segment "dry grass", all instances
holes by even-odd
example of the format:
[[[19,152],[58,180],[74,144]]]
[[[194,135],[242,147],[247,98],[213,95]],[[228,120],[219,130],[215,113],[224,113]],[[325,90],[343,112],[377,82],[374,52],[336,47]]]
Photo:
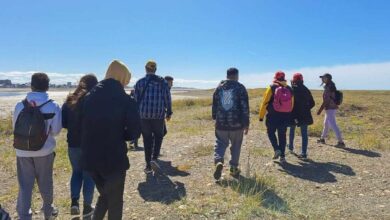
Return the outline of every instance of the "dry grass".
[[[264,163],[257,164],[257,168],[250,166],[250,173],[260,170],[261,175],[250,175],[238,179],[226,178],[217,189],[215,184],[210,184],[207,179],[210,171],[202,158],[206,156],[208,163],[213,151],[213,143],[214,123],[211,117],[211,98],[212,90],[198,92],[201,98],[197,98],[173,101],[174,114],[172,120],[168,122],[169,132],[168,139],[178,140],[179,146],[188,145],[190,150],[191,161],[180,161],[188,165],[179,165],[175,168],[180,171],[191,172],[191,176],[200,175],[192,184],[187,183],[188,195],[197,195],[192,197],[186,197],[169,205],[162,206],[165,215],[173,218],[170,219],[217,219],[221,218],[230,219],[330,219],[340,214],[335,211],[329,210],[325,213],[320,207],[315,210],[306,207],[306,199],[311,199],[302,191],[295,194],[287,190],[301,187],[301,189],[310,192],[314,186],[306,181],[292,182],[291,178],[287,179],[285,175],[265,172]],[[390,149],[390,111],[390,105],[389,92],[345,91],[345,103],[340,107],[338,121],[345,137],[347,143],[358,149],[366,150],[379,149],[383,151]],[[64,185],[56,185],[56,191],[66,196],[56,196],[56,203],[62,211],[69,208],[68,190],[65,184],[69,180],[70,166],[67,156],[67,149],[65,132],[62,132],[57,139],[57,154],[54,171],[56,182]],[[11,177],[15,172],[15,154],[11,144],[12,138],[12,128],[10,119],[6,119],[0,122],[0,171],[5,172]],[[255,134],[248,144],[248,151],[242,150],[251,153],[251,164],[272,156],[272,149],[267,145],[267,141],[259,142],[259,134]],[[264,125],[258,122],[258,108],[263,90],[249,90],[251,113],[251,132],[264,133]],[[0,203],[10,204],[15,200],[17,192],[17,185],[9,185],[6,193],[0,194]],[[310,134],[313,138],[321,135],[323,116],[317,116],[313,114],[315,122],[310,128]],[[321,91],[313,91],[317,105],[313,111],[319,107],[321,96]],[[322,172],[326,176],[331,176],[326,169]],[[334,187],[326,184],[320,189]],[[197,164],[196,159],[203,161],[201,165]],[[141,202],[141,206],[148,206],[153,203],[145,204]],[[306,185],[289,186],[297,183]],[[242,157],[242,162],[244,165],[246,157]],[[134,187],[134,183],[130,183],[130,187]],[[319,191],[325,195],[327,191]],[[136,173],[131,169],[130,174]],[[33,206],[38,206],[37,201]],[[194,139],[200,141],[194,143]],[[171,154],[174,158],[177,154]],[[298,164],[293,167],[299,168]],[[321,162],[315,165],[320,166]]]

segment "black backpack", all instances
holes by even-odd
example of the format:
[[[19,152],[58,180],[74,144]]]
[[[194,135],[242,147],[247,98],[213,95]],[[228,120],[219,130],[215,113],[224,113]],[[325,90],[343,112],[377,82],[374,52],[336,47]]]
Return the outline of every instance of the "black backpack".
[[[335,97],[334,101],[336,105],[341,105],[343,102],[343,93],[341,91],[337,90],[335,92]]]
[[[10,215],[3,209],[2,208],[0,204],[0,220],[11,220]]]
[[[46,141],[48,136],[46,132],[46,126],[45,121],[50,114],[46,115],[41,112],[41,107],[47,104],[53,100],[49,100],[41,105],[37,106],[31,105],[26,99],[22,101],[24,107],[18,116],[15,124],[14,131],[14,148],[21,150],[28,151],[37,151],[41,149],[44,145]]]

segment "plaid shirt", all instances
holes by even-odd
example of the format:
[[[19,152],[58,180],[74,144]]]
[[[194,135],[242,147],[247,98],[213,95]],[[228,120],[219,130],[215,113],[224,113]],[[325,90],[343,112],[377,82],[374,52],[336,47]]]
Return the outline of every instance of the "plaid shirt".
[[[172,113],[171,94],[169,89],[168,84],[162,77],[156,75],[148,74],[137,82],[135,86],[135,97],[138,103],[139,107],[140,115],[141,119],[164,119],[166,115],[171,117]],[[146,90],[142,98],[141,96],[146,86]],[[150,81],[148,85],[145,84],[147,84],[150,79]]]

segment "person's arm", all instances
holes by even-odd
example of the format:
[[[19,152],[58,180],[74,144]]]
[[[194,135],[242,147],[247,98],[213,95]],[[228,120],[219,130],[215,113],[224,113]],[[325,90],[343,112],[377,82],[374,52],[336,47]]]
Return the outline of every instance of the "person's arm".
[[[20,113],[23,108],[23,104],[21,103],[19,103],[15,106],[12,119],[13,130],[15,128],[15,124],[18,117]]]
[[[62,126],[63,128],[68,129],[68,113],[69,109],[66,103],[64,103],[62,107]]]
[[[165,103],[166,107],[165,105],[167,115],[166,117],[169,121],[173,113],[172,110],[172,106],[171,93],[168,86],[167,82],[163,82],[164,93]]]
[[[219,88],[215,89],[213,96],[212,105],[212,119],[215,120],[216,120],[217,111],[218,99],[218,89]]]
[[[139,90],[139,81],[135,84],[134,89],[134,98],[136,102],[139,102],[140,91]]]
[[[259,120],[262,121],[263,121],[265,115],[267,111],[267,107],[269,103],[272,96],[272,89],[270,85],[266,90],[263,96],[263,98],[262,102],[260,106],[259,115]]]
[[[62,116],[61,109],[58,105],[58,104],[53,103],[55,109],[54,112],[55,115],[54,116],[51,120],[50,123],[50,129],[49,131],[52,136],[55,136],[59,134],[62,128]]]
[[[309,91],[311,90],[307,90],[308,92],[308,101],[309,107],[310,109],[314,108],[315,104],[315,102],[311,92]]]
[[[240,106],[242,118],[242,122],[244,129],[244,133],[247,134],[248,132],[249,127],[250,123],[250,115],[249,100],[247,91],[245,87],[243,86],[242,85],[242,90],[240,94]]]
[[[321,106],[317,113],[317,115],[320,115],[325,108],[329,106],[331,100],[329,99],[331,99],[330,95],[330,91],[326,88],[323,94],[323,101]]]
[[[127,102],[126,111],[126,117],[125,140],[127,141],[137,139],[140,137],[141,131],[141,123],[139,114],[138,110],[138,106],[135,101],[134,99],[129,97]]]

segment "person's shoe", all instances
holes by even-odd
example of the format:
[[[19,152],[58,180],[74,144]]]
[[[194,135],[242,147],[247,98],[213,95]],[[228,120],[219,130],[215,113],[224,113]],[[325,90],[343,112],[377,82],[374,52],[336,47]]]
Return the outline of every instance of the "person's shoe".
[[[94,208],[90,205],[84,205],[83,214],[83,219],[91,219],[92,216],[94,212]]]
[[[234,178],[238,178],[241,172],[239,168],[234,166],[231,166],[230,169],[230,175],[234,177]]]
[[[153,169],[152,171],[151,166],[146,166],[146,168],[144,170],[145,174],[149,174],[153,173]]]
[[[80,210],[78,201],[74,199],[72,199],[71,208],[71,215],[80,215]]]
[[[223,164],[222,162],[218,162],[215,167],[215,169],[214,176],[215,180],[219,180],[221,177],[222,176]]]
[[[307,159],[307,155],[305,154],[301,154],[297,156],[298,158],[303,160]]]
[[[295,154],[294,150],[289,149],[289,151],[288,149],[289,154],[294,155],[295,155]]]
[[[317,143],[324,144],[326,143],[325,140],[326,139],[321,138],[317,140]]]
[[[155,173],[159,173],[161,170],[161,168],[158,163],[157,160],[152,160],[150,163],[152,171]]]
[[[276,150],[274,153],[274,155],[272,159],[274,159],[274,160],[279,158],[281,155],[281,151],[280,150]]]
[[[281,162],[279,163],[283,163],[281,164],[286,163],[286,161],[285,157],[280,157],[279,161]]]
[[[337,145],[334,146],[340,148],[345,148],[346,146],[344,142],[338,142]]]
[[[58,209],[53,207],[53,209],[52,213],[50,217],[45,217],[45,220],[53,220],[57,218],[59,213]]]

